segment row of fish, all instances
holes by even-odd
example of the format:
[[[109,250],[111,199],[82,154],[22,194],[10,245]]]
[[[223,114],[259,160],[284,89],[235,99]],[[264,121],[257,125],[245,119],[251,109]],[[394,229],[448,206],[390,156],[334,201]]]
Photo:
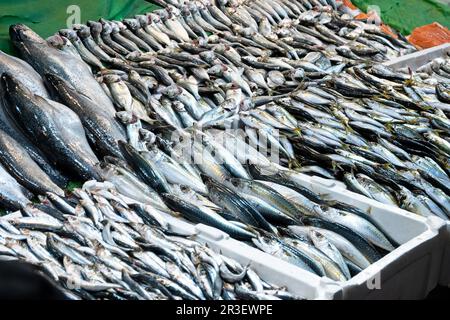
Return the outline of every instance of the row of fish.
[[[377,63],[416,50],[401,37],[383,33],[379,27],[355,20],[332,1],[259,1],[186,2],[158,1],[166,9],[122,21],[91,21],[86,25],[76,25],[44,40],[23,24],[10,27],[11,39],[24,61],[0,53],[2,92],[0,123],[1,203],[4,208],[22,210],[23,219],[36,216],[49,220],[48,214],[59,217],[65,232],[19,223],[16,227],[36,229],[40,246],[52,252],[31,259],[27,239],[32,237],[22,234],[19,243],[7,242],[17,257],[39,264],[51,259],[54,279],[64,284],[81,282],[86,287],[72,292],[85,298],[157,298],[293,298],[288,293],[265,284],[255,286],[254,272],[187,240],[173,240],[161,221],[164,213],[217,227],[234,237],[315,274],[339,281],[347,280],[399,245],[364,211],[337,201],[332,201],[303,187],[304,173],[345,181],[352,190],[385,203],[398,205],[422,215],[448,216],[448,140],[446,61],[433,64],[434,74],[394,71]],[[80,252],[89,258],[99,242],[115,261],[123,259],[111,279],[96,271],[79,275]],[[171,265],[200,250],[210,256],[202,271]],[[63,191],[68,179],[74,179],[108,181],[108,191],[97,181],[84,186],[88,195],[77,189],[70,200]],[[79,230],[67,233],[65,229],[71,221],[81,221],[95,230],[95,242]],[[135,266],[136,252],[145,249],[165,257],[152,256],[138,266],[152,273],[143,275]],[[140,239],[136,224],[159,235],[158,241]],[[44,196],[45,208],[30,204],[33,194]],[[145,263],[161,264],[161,259],[167,264],[157,273]],[[93,259],[87,265],[100,268],[107,260]],[[181,255],[174,255],[160,238],[167,240]],[[169,293],[157,285],[171,280]],[[6,224],[7,237],[18,233]],[[236,277],[222,273],[225,264]],[[65,249],[54,253],[55,242]],[[131,262],[133,272],[122,264]],[[88,290],[96,283],[101,290]],[[93,291],[102,291],[101,295],[88,295]]]

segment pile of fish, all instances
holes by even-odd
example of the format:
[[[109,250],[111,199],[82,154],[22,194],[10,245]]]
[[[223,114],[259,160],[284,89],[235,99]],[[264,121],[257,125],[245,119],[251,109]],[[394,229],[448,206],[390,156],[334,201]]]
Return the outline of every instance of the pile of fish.
[[[0,218],[0,257],[2,261],[20,259],[37,265],[50,277],[61,284],[68,298],[73,299],[149,299],[153,300],[182,299],[194,300],[203,299],[222,299],[226,300],[245,299],[269,300],[284,299],[303,299],[291,295],[282,288],[278,288],[265,282],[248,266],[242,266],[235,261],[219,254],[182,235],[173,234],[166,235],[168,224],[163,216],[151,207],[130,199],[118,193],[113,185],[93,181],[85,182],[83,189],[75,189],[72,198],[67,202],[51,192],[41,205],[24,207],[21,211],[6,215]]]
[[[0,258],[23,259],[39,266],[67,289],[74,298],[137,299],[256,299],[295,298],[289,293],[264,282],[251,269],[214,252],[191,239],[174,234],[163,217],[170,215],[213,226],[248,244],[317,275],[343,282],[399,246],[367,212],[315,193],[303,186],[305,174],[344,181],[350,189],[380,202],[401,207],[424,216],[436,215],[447,220],[450,213],[450,182],[449,58],[437,61],[417,72],[406,70],[394,71],[381,63],[416,50],[401,35],[387,34],[378,26],[355,20],[345,7],[333,0],[183,1],[157,1],[164,9],[120,21],[91,21],[62,30],[45,41],[25,25],[10,26],[11,40],[24,61],[0,52],[1,93],[0,108],[0,204],[5,210],[20,210],[0,218]],[[68,180],[88,181],[83,188],[65,193]],[[37,195],[41,204],[32,202]]]

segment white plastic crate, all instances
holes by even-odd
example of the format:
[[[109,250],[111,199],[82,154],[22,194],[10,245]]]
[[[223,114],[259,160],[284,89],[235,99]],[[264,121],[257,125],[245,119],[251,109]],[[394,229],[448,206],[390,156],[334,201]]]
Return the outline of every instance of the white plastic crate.
[[[378,261],[353,278],[340,284],[341,290],[338,295],[344,299],[418,299],[425,298],[428,294],[440,282],[443,260],[444,245],[450,237],[449,228],[442,219],[435,217],[424,218],[393,206],[386,205],[347,190],[346,186],[342,183],[315,177],[304,175],[303,186],[326,197],[331,200],[337,200],[357,207],[368,213],[383,229],[392,239],[402,245]]]
[[[444,239],[444,248],[442,265],[441,270],[441,275],[439,283],[440,284],[444,286],[448,286],[450,289],[450,222],[447,222],[447,229],[446,236]]]
[[[235,260],[244,265],[250,265],[252,269],[256,271],[261,278],[266,281],[275,285],[285,287],[292,293],[306,299],[312,299],[329,300],[335,297],[340,298],[340,288],[335,282],[325,278],[321,278],[311,273],[297,267],[289,263],[265,253],[242,242],[230,238],[229,235],[215,228],[200,224],[194,225],[179,218],[165,215],[169,223],[170,228],[174,231],[189,236],[195,236],[195,240],[207,245],[211,249]]]
[[[447,55],[450,51],[450,42],[442,45],[431,48],[397,58],[385,63],[385,65],[389,66],[395,69],[409,67],[413,70],[416,70],[422,66],[430,62],[434,59]],[[441,275],[440,279],[439,284],[450,287],[450,222],[447,222],[447,237],[443,238],[444,245],[443,260],[441,270]]]
[[[437,58],[442,57],[448,53],[446,52],[450,52],[450,42],[442,45],[423,50],[396,58],[384,63],[385,65],[395,69],[400,69],[405,67],[409,67],[414,71],[426,64]]]
[[[222,231],[201,224],[193,225],[178,218],[168,217],[170,226],[176,231],[191,235],[196,235],[196,240],[206,244],[213,249],[235,259],[243,264],[250,264],[261,276],[265,280],[274,284],[287,287],[291,292],[309,299],[417,299],[424,298],[437,285],[440,275],[446,229],[444,221],[436,217],[424,218],[392,206],[382,204],[347,190],[344,184],[316,177],[302,175],[303,185],[311,190],[320,194],[330,200],[337,200],[357,207],[369,213],[376,222],[381,225],[386,233],[401,246],[378,261],[353,278],[345,282],[337,282],[326,278],[322,278],[310,273],[243,243],[232,239]]]

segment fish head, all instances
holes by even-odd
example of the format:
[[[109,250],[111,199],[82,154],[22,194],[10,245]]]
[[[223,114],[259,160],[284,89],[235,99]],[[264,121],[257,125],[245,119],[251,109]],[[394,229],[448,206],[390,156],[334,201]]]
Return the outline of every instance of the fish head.
[[[157,24],[161,23],[161,19],[159,15],[153,13],[149,13],[151,14],[148,14],[148,20],[150,24]]]
[[[97,35],[101,33],[103,28],[102,24],[100,22],[94,21],[90,21],[89,20],[88,25],[92,34],[96,34]]]
[[[2,78],[2,85],[4,90],[8,93],[9,97],[18,96],[27,97],[31,98],[33,95],[31,91],[25,86],[17,80],[14,76],[9,73],[4,73],[1,78]]]
[[[140,25],[140,27],[144,28],[144,27],[148,26],[149,22],[150,24],[149,17],[145,15],[136,15],[135,18]]]
[[[228,111],[232,111],[236,109],[237,103],[235,99],[233,98],[229,98],[220,104],[220,107]]]
[[[186,112],[186,110],[184,104],[178,101],[174,101],[172,104],[172,107],[176,110],[174,111],[181,112]]]
[[[88,26],[82,25],[82,26],[78,31],[78,33],[79,37],[84,38],[88,38],[91,34],[91,30]],[[101,31],[100,29],[99,33]]]
[[[244,190],[248,189],[248,188],[250,181],[238,178],[230,178],[225,181],[229,183],[228,184],[229,186],[236,190],[244,191]]]
[[[206,61],[207,62],[213,62],[216,57],[215,53],[212,51],[204,51],[200,53],[199,54],[200,58]]]
[[[141,137],[141,139],[151,145],[153,145],[156,141],[156,135],[152,132],[148,130],[142,128],[138,130]]]
[[[221,65],[214,65],[214,66],[208,69],[207,72],[207,73],[211,75],[220,76],[222,75],[224,70],[223,69]]]
[[[326,240],[325,236],[319,231],[314,229],[310,229],[309,232],[309,237],[315,242],[322,242]]]
[[[169,86],[163,89],[162,89],[161,93],[172,99],[181,94],[182,93],[182,89],[179,87],[175,85],[171,85],[173,86]]]
[[[120,82],[121,80],[120,76],[119,76],[115,74],[108,74],[104,76],[103,75],[103,79],[105,83],[109,84],[117,82]]]
[[[127,27],[122,21],[116,20],[113,22],[120,28],[121,32],[122,30],[126,30],[127,28]]]
[[[134,52],[130,52],[126,57],[127,60],[131,61],[135,61],[139,59],[142,55],[143,54],[139,51],[132,51]]]
[[[116,118],[118,118],[122,123],[126,125],[136,123],[138,119],[130,112],[126,111],[120,111],[115,114]]]
[[[136,19],[124,19],[124,24],[130,28],[132,30],[136,30],[140,28],[140,24],[138,20]]]
[[[64,38],[58,34],[55,34],[55,35],[48,37],[46,40],[49,45],[58,49],[62,49],[65,46],[66,42],[65,38]]]
[[[159,195],[161,196],[161,197],[164,202],[165,203],[166,203],[169,208],[177,208],[179,203],[184,202],[178,197],[173,194],[165,193],[163,193]]]
[[[69,41],[73,42],[73,41],[77,40],[78,37],[76,31],[75,31],[71,29],[61,29],[59,32],[61,36],[66,37]]]
[[[269,40],[273,42],[275,42],[279,40],[279,37],[275,34],[271,33],[273,34],[269,34],[265,37]]]
[[[209,35],[207,39],[199,38],[200,46],[202,46],[205,44],[202,42],[206,40],[206,42],[211,44],[218,43],[220,41],[220,37],[216,34]]]
[[[72,27],[73,30],[78,31],[84,27],[86,25],[80,24],[73,24]]]
[[[115,22],[111,22],[110,25],[112,29],[111,28],[112,34],[114,34],[118,33],[122,30],[121,29],[120,25],[117,22],[113,21]]]
[[[254,109],[255,106],[252,100],[253,99],[248,98],[243,100],[242,100],[239,106],[239,109],[243,111],[245,111],[249,110]]]
[[[42,38],[30,28],[25,25],[21,24],[10,25],[9,31],[10,37],[15,47],[19,49],[26,47],[32,44],[42,44],[47,45],[46,41]]]
[[[102,34],[107,35],[112,33],[113,28],[111,24],[106,21],[102,22]]]
[[[181,8],[181,14],[183,17],[187,17],[191,16],[191,13],[187,5],[183,5]]]

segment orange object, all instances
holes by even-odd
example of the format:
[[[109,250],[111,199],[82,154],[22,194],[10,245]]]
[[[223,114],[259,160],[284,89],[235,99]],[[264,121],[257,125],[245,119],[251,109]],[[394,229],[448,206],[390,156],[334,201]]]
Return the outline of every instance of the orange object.
[[[398,38],[398,36],[394,33],[390,27],[384,24],[381,24],[381,30],[385,33],[395,38]],[[370,16],[371,15],[362,12],[356,16],[355,15],[355,19],[360,20],[367,20]],[[343,0],[344,5],[348,7],[353,10],[359,9],[350,1],[352,0]]]
[[[366,20],[369,16],[365,13],[362,13],[358,14],[356,17],[355,15],[355,19],[360,20]]]
[[[385,33],[397,39],[398,37],[388,25],[382,24],[381,26],[381,30]]]
[[[346,6],[353,10],[358,9],[351,1],[352,0],[344,0],[343,2],[345,6]]]
[[[412,33],[408,39],[411,43],[423,49],[432,47],[447,43],[450,43],[450,30],[443,26],[438,23],[434,22],[434,23],[420,27],[414,29]]]
[[[380,26],[381,30],[385,33],[395,38],[399,38],[398,37],[389,26],[382,23]],[[369,14],[363,13],[359,13],[355,18],[355,19],[360,20],[366,20],[371,17],[370,12]]]

